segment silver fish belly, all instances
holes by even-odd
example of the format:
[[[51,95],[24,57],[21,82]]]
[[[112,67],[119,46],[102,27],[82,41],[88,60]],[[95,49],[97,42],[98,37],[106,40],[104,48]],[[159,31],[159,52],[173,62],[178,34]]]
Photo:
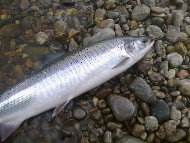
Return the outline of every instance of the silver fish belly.
[[[14,132],[19,125],[26,119],[36,115],[53,108],[56,107],[53,113],[53,117],[54,116],[61,111],[68,102],[68,101],[78,96],[83,93],[88,91],[105,82],[124,71],[130,67],[144,56],[147,52],[154,44],[154,40],[149,37],[122,37],[104,41],[85,47],[79,49],[71,53],[66,56],[62,56],[43,68],[44,69],[35,74],[25,79],[3,93],[0,98],[0,129],[1,141],[5,140],[8,136]]]

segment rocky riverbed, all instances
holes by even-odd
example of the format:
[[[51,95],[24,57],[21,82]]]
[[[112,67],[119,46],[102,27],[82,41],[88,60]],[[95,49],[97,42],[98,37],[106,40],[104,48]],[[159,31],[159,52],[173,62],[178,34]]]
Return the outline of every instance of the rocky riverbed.
[[[152,36],[156,37],[156,41],[151,51],[141,60],[125,72],[111,80],[84,94],[74,99],[54,118],[51,118],[52,110],[26,120],[4,143],[95,143],[186,143],[190,143],[190,62],[190,0],[80,0],[0,0],[0,91],[3,91],[21,80],[34,73],[42,68],[43,60],[42,56],[46,54],[60,52],[67,53],[88,44],[98,41],[125,35],[132,36]]]

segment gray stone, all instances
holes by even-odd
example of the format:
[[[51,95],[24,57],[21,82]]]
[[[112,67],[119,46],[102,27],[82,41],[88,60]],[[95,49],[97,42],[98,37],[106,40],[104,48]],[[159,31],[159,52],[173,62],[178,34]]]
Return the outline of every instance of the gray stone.
[[[174,53],[175,51],[175,47],[173,46],[167,46],[166,49],[167,54]]]
[[[47,8],[51,6],[52,5],[52,1],[50,0],[44,0],[46,1],[42,0],[37,0],[39,1],[36,1],[38,6],[43,9],[43,8]],[[72,0],[70,0],[70,1],[71,1]]]
[[[168,79],[172,79],[175,78],[176,71],[174,69],[170,69],[168,72]]]
[[[182,129],[176,129],[176,132],[174,133],[170,136],[165,139],[169,142],[173,142],[171,143],[176,142],[182,140],[184,137],[185,139],[186,133],[187,132]]]
[[[180,95],[180,91],[171,91],[170,94],[172,96],[176,96]]]
[[[151,25],[147,28],[147,32],[149,36],[152,36],[158,38],[156,39],[160,39],[164,36],[162,31],[161,28],[155,25]]]
[[[180,42],[184,42],[188,40],[188,35],[186,33],[182,32],[180,32],[179,36],[177,41]]]
[[[111,19],[115,19],[119,17],[119,12],[109,11],[107,13],[107,17]]]
[[[166,7],[164,8],[156,6],[153,6],[150,8],[152,12],[162,14],[163,13],[168,14],[169,12],[169,8]]]
[[[162,28],[162,27],[165,22],[165,20],[163,18],[159,17],[153,17],[152,20],[152,25],[155,25],[161,28]]]
[[[131,14],[132,18],[132,20],[134,20],[138,22],[140,22],[146,20],[150,15],[150,8],[147,6],[143,4],[141,5],[139,5],[135,6],[135,7],[132,12],[132,16]]]
[[[100,28],[104,29],[105,28],[112,28],[113,30],[114,26],[115,23],[113,19],[107,19],[103,21],[100,23]]]
[[[126,20],[128,20],[130,17],[130,15],[125,6],[117,6],[115,10],[120,13],[120,17],[119,17],[121,20],[121,16]]]
[[[157,99],[156,103],[154,104],[153,105],[151,109],[151,115],[158,119],[159,124],[161,124],[170,119],[170,113],[169,108],[165,101],[160,99]]]
[[[116,120],[120,122],[124,122],[125,121],[133,118],[136,113],[137,112],[136,107],[130,100],[122,96],[114,94],[112,94],[108,96],[107,101],[108,104]]]
[[[128,31],[129,29],[129,28],[128,24],[124,24],[123,26],[122,24],[122,28],[124,31]]]
[[[177,10],[183,10],[181,11],[186,12],[188,8],[188,7],[187,3],[183,3],[182,5],[178,6],[177,5]]]
[[[157,90],[153,90],[154,93],[157,98],[162,99],[166,97],[165,93],[161,91]]]
[[[180,28],[178,27],[173,26],[169,26],[167,33],[166,38],[169,42],[175,43],[177,41],[180,34]]]
[[[17,137],[13,142],[14,143],[33,143],[33,141],[25,135],[21,135]]]
[[[180,81],[179,84],[179,89],[180,91],[183,95],[190,96],[190,79],[184,79]]]
[[[114,143],[145,143],[145,142],[139,139],[132,136],[126,135],[125,135],[120,139],[115,141]]]
[[[188,36],[190,36],[190,25],[186,25],[185,27],[185,31]]]
[[[163,44],[162,40],[157,40],[155,44],[155,46],[156,54],[160,56],[162,53],[162,44]]]
[[[189,128],[190,127],[190,123],[188,118],[187,117],[183,117],[180,123],[180,126],[184,128]]]
[[[135,78],[129,86],[129,89],[133,91],[136,96],[137,97],[143,101],[148,103],[153,104],[156,102],[156,98],[151,88],[146,82],[145,80],[140,77],[136,77],[138,78]]]
[[[138,31],[136,30],[130,30],[129,32],[129,36],[138,36]]]
[[[178,67],[182,64],[183,60],[182,56],[180,54],[176,53],[172,53],[168,55],[167,54],[167,59],[169,63],[170,66],[173,67]]]
[[[181,112],[178,110],[177,110],[175,106],[172,106],[170,109],[170,113],[171,119],[172,119],[176,121],[180,120],[181,118]]]
[[[103,139],[104,143],[113,143],[112,137],[112,133],[110,131],[106,131],[104,134]]]
[[[102,9],[97,9],[95,12],[95,17],[94,15],[95,19],[96,22],[104,20],[104,19],[106,15],[106,10]]]
[[[158,121],[155,117],[151,116],[146,116],[145,119],[145,124],[146,130],[148,130],[152,131],[157,130],[158,126]]]
[[[168,61],[163,61],[160,65],[160,72],[164,77],[168,77]]]
[[[173,25],[177,27],[180,27],[182,24],[182,22],[184,18],[184,12],[180,10],[178,10],[174,13],[173,13],[172,17],[173,21]]]
[[[80,26],[80,22],[78,18],[75,16],[68,16],[67,21],[68,26],[71,28],[75,28],[75,29],[79,27]]]
[[[156,0],[142,0],[142,4],[143,3],[148,6],[150,7],[151,6],[155,6],[156,4]]]
[[[185,17],[184,20],[187,24],[190,24],[190,17]]]

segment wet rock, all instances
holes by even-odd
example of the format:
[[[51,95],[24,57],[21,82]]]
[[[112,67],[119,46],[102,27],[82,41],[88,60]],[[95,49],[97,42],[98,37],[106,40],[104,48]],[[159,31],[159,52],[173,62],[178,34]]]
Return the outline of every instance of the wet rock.
[[[146,130],[148,130],[152,131],[157,130],[158,126],[158,121],[155,117],[151,116],[146,116],[145,119],[145,124]]]
[[[171,136],[172,135],[176,132],[176,122],[173,120],[169,120],[163,124],[159,127],[159,129],[156,133],[156,134],[160,139],[164,139]]]
[[[113,19],[107,19],[103,21],[100,23],[100,28],[104,29],[105,28],[112,28],[113,29],[114,28],[114,24],[115,24]]]
[[[15,56],[16,55],[16,51],[8,51],[10,52],[5,52],[5,56],[6,56],[10,58]]]
[[[184,12],[180,10],[178,10],[174,13],[173,13],[172,17],[173,21],[173,25],[177,27],[181,26],[182,24],[182,22],[184,18]]]
[[[32,16],[26,16],[26,17],[22,19],[22,28],[27,29],[31,29],[32,27],[32,23],[34,19]]]
[[[96,121],[100,120],[102,117],[101,110],[97,109],[96,109],[92,111],[91,114],[91,118]]]
[[[145,143],[145,142],[139,139],[132,136],[126,135],[125,134],[122,138],[114,142],[115,143]]]
[[[170,42],[174,43],[177,42],[178,38],[180,34],[180,28],[178,27],[173,26],[169,26],[168,30],[167,31],[166,39]]]
[[[157,119],[159,123],[159,124],[164,122],[168,120],[169,118],[170,120],[170,113],[169,108],[165,101],[158,99],[157,100],[155,104],[154,103],[151,109],[151,115],[157,118]]]
[[[181,112],[178,110],[177,110],[175,106],[172,106],[170,109],[170,113],[171,119],[177,121],[181,119]]]
[[[102,88],[97,92],[96,97],[100,100],[101,99],[105,99],[108,95],[112,93],[112,89],[108,87],[104,87]]]
[[[27,59],[25,64],[27,65],[25,66],[29,68],[33,67],[34,64],[32,60],[31,59]]]
[[[61,129],[61,134],[62,132],[63,137],[70,137],[74,134],[70,131],[65,129]]]
[[[151,69],[153,64],[152,61],[142,60],[137,63],[139,72],[142,73],[147,72]]]
[[[86,116],[86,112],[84,108],[79,106],[74,108],[72,114],[73,112],[73,117],[78,120],[81,120],[85,118]]]
[[[99,109],[104,109],[106,106],[106,101],[102,99],[103,100],[99,100],[98,103],[98,105],[97,105]]]
[[[67,25],[71,28],[75,28],[75,29],[79,27],[80,26],[80,22],[78,18],[75,16],[68,16],[67,21]]]
[[[190,96],[190,79],[184,79],[182,80],[181,80],[179,84],[180,84],[179,89],[182,94],[188,96]]]
[[[141,103],[140,104],[140,108],[145,116],[149,116],[150,114],[150,110],[148,104],[144,102],[143,102]]]
[[[167,59],[171,67],[178,67],[182,64],[183,60],[182,56],[180,54],[176,53],[172,53],[168,55],[167,54]]]
[[[165,22],[163,18],[157,17],[153,17],[152,20],[152,25],[155,25],[161,28],[162,28],[162,27]]]
[[[122,30],[119,24],[115,24],[115,35],[118,36],[123,36]]]
[[[21,30],[19,27],[19,25],[15,24],[10,24],[3,26],[0,30],[0,36],[6,37],[10,37],[11,38],[16,36],[20,34]]]
[[[104,134],[103,139],[104,143],[113,143],[112,137],[112,133],[110,131],[106,131]]]
[[[145,131],[145,129],[144,125],[139,124],[135,124],[132,128],[131,130],[131,134],[136,137],[140,137]]]
[[[114,122],[108,122],[107,124],[107,128],[112,131],[118,128],[122,128],[124,126],[122,124]]]
[[[39,1],[36,1],[38,6],[41,8],[47,8],[51,6],[52,5],[52,1],[50,0],[45,0],[47,1],[41,0],[37,0]]]
[[[21,142],[26,143],[34,143],[31,139],[24,135],[21,135],[17,137],[13,142],[14,143],[23,143]]]
[[[119,17],[119,12],[109,11],[107,13],[107,17],[111,19],[115,19]]]
[[[184,139],[186,135],[186,131],[182,129],[176,129],[176,132],[169,137],[168,137],[165,139],[169,142],[177,142],[183,139],[183,137]]]
[[[78,45],[74,39],[75,38],[71,38],[70,41],[69,45],[69,49],[67,50],[71,51],[76,50],[79,46]]]
[[[117,6],[116,9],[116,11],[120,13],[120,17],[119,15],[120,21],[122,23],[126,23],[124,22],[130,18],[130,15],[125,6]],[[124,20],[121,20],[122,19]]]
[[[132,20],[129,25],[129,28],[133,30],[136,30],[138,27],[138,23],[137,22]]]
[[[79,30],[71,29],[73,30],[69,30],[69,39],[73,38],[77,38],[78,35],[80,35],[80,31]]]
[[[187,55],[187,51],[188,52],[184,43],[182,42],[178,42],[176,43],[175,44],[175,51],[178,53],[182,56],[183,56]]]
[[[62,34],[66,31],[67,27],[66,23],[62,20],[61,19],[57,21],[54,23],[54,29],[56,34]]]
[[[163,61],[160,66],[160,72],[164,77],[168,77],[169,73],[168,68],[168,61]]]
[[[132,20],[134,20],[138,22],[144,21],[145,20],[149,17],[150,13],[150,8],[147,6],[143,4],[141,5],[134,6],[136,7],[133,9],[131,17],[132,17]]]
[[[12,86],[13,85],[17,83],[17,80],[15,79],[6,79],[6,85]],[[1,80],[1,79],[0,78],[0,80]]]
[[[164,36],[162,30],[160,29],[161,28],[155,25],[151,25],[147,28],[147,32],[149,36],[152,36],[158,38],[156,39],[160,39]]]
[[[112,134],[112,138],[115,140],[117,140],[123,137],[124,133],[123,132],[120,128],[118,128],[114,130]]]
[[[36,129],[32,129],[30,130],[29,131],[29,136],[31,139],[35,139],[39,137],[40,133],[40,131]]]
[[[108,96],[107,101],[108,104],[111,109],[112,112],[116,120],[120,122],[124,122],[125,121],[133,118],[136,113],[136,107],[131,101],[124,97],[119,95],[113,94],[112,94]]]
[[[29,7],[30,5],[29,1],[27,0],[21,0],[20,4],[20,8],[23,10]]]
[[[137,97],[143,101],[148,103],[153,104],[156,102],[156,98],[154,94],[151,89],[151,87],[147,84],[145,80],[139,77],[137,77],[137,79],[136,77],[134,81],[133,79],[133,82],[129,85],[129,89],[130,89],[134,92]]]
[[[151,6],[150,8],[153,13],[157,13],[160,14],[165,13],[165,14],[169,13],[169,10],[166,6],[165,8],[156,6]]]
[[[36,40],[35,38],[37,45],[43,45],[47,44],[49,39],[47,34],[43,32],[38,32],[36,35]]]

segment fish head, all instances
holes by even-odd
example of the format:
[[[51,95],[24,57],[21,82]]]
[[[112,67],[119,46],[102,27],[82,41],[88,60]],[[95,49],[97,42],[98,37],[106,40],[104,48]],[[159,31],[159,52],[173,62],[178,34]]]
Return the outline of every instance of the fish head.
[[[131,38],[127,37],[129,38],[125,38],[123,39],[124,43],[124,46],[127,53],[132,57],[140,56],[141,57],[145,55],[150,49],[153,45],[155,41],[155,38],[151,37],[129,37]]]

